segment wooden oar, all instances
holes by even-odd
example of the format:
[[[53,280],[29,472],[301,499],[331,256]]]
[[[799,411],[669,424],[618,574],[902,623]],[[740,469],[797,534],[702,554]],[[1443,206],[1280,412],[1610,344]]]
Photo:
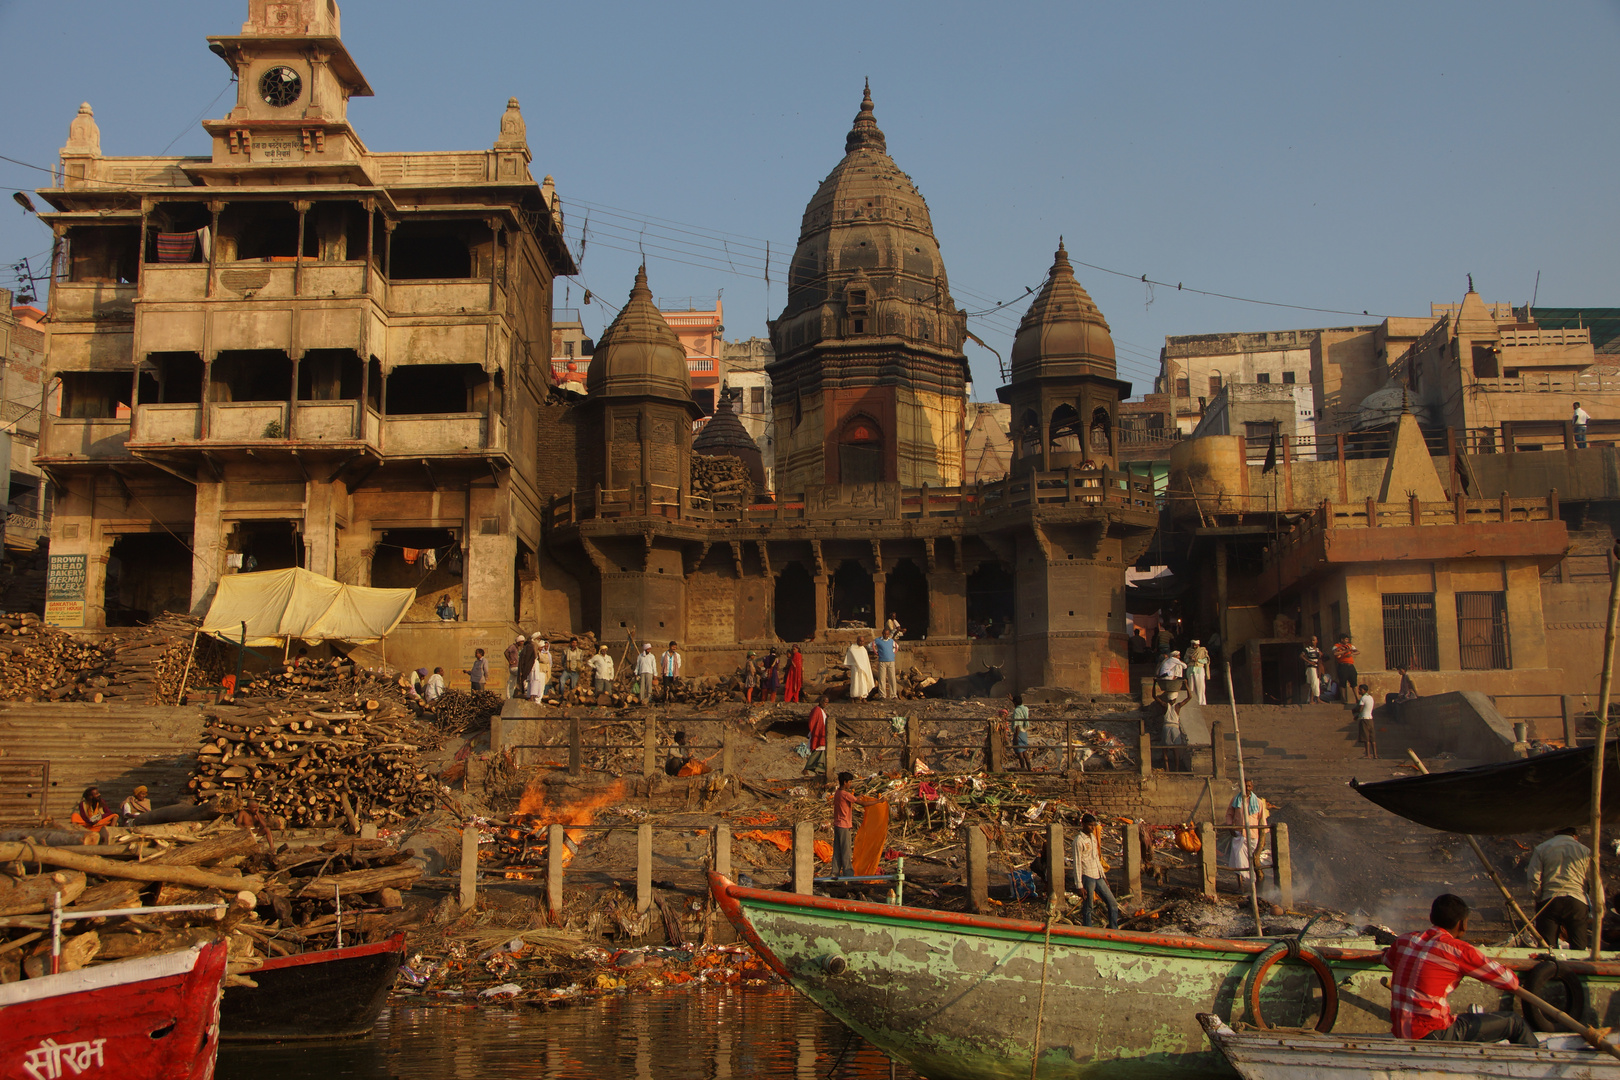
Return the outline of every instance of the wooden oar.
[[[1608,1042],[1599,1031],[1577,1020],[1521,986],[1511,992],[1517,997],[1528,1004],[1540,1009],[1570,1031],[1580,1035],[1589,1045],[1620,1060],[1620,1048]]]

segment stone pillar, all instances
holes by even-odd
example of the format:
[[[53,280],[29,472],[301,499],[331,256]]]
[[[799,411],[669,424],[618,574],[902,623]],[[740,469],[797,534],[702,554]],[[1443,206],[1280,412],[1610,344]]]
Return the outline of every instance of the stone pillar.
[[[1055,822],[1048,825],[1048,847],[1049,905],[1061,910],[1066,886],[1064,830],[1061,824]]]
[[[337,563],[338,555],[336,544],[336,491],[333,485],[317,480],[306,482],[306,507],[302,530],[305,549],[305,567],[315,573],[335,579],[338,571]]]
[[[503,484],[493,489],[474,489],[464,530],[466,554],[463,570],[465,586],[464,619],[474,623],[514,623],[519,615],[513,608],[513,578],[517,549],[517,536],[507,529],[500,529],[498,535],[485,535],[482,524],[487,517],[503,521],[498,502],[508,498]]]
[[[648,823],[638,825],[637,842],[637,912],[645,912],[651,907],[653,900],[652,872],[653,826]]]
[[[1140,827],[1137,822],[1133,821],[1123,826],[1123,842],[1127,892],[1132,896],[1139,898],[1142,894],[1141,876],[1142,860]]]
[[[1217,861],[1218,857],[1217,832],[1212,822],[1205,822],[1200,825],[1199,833],[1201,842],[1200,865],[1201,890],[1207,896],[1213,898],[1217,891]]]
[[[830,578],[825,575],[815,575],[814,580],[815,602],[815,630],[813,640],[820,641],[826,640],[826,631],[830,629],[828,616],[830,601],[829,586]]]
[[[985,832],[977,825],[971,825],[967,831],[966,858],[968,902],[970,910],[978,915],[989,911],[988,888],[988,847]]]
[[[874,587],[873,614],[873,625],[875,632],[880,632],[886,618],[887,611],[886,604],[886,574],[881,572],[872,574]]]
[[[1272,828],[1273,861],[1279,892],[1279,904],[1286,910],[1293,907],[1293,892],[1288,827],[1285,823],[1276,823]]]
[[[798,822],[794,828],[792,848],[793,868],[793,891],[800,895],[811,895],[813,891],[814,865],[814,825],[810,822]]]
[[[227,525],[221,518],[224,484],[204,479],[200,474],[196,484],[192,547],[195,553],[192,565],[191,602],[193,614],[202,615],[206,610],[223,569]]]
[[[554,823],[548,826],[547,879],[546,892],[548,909],[554,922],[558,920],[563,906],[563,886],[564,872],[563,853],[566,847],[565,829],[560,823]]]
[[[727,877],[731,877],[731,857],[732,837],[730,824],[719,824],[714,827],[712,835],[712,858],[711,865],[714,872]]]
[[[829,715],[826,719],[826,730],[824,764],[824,778],[829,785],[836,786],[838,769],[836,764],[838,731],[836,719]]]

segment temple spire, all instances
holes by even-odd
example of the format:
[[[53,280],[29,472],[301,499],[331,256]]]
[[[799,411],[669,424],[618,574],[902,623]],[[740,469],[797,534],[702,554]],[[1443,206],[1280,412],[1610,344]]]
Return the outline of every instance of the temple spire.
[[[863,87],[863,98],[860,110],[846,139],[846,153],[862,148],[871,148],[886,153],[886,138],[876,124],[874,106],[870,92],[869,78]]]

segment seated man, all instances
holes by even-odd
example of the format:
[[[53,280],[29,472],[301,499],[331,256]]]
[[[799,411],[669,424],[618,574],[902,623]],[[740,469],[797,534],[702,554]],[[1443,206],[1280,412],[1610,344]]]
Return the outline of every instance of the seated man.
[[[89,835],[85,842],[90,844],[99,843],[101,830],[109,826],[117,825],[119,821],[118,815],[108,810],[97,787],[93,786],[84,790],[81,800],[72,812],[71,821],[73,825],[88,831]]]
[[[1538,1046],[1537,1038],[1521,1017],[1514,1012],[1468,1013],[1453,1017],[1447,998],[1465,975],[1510,992],[1520,988],[1515,975],[1456,936],[1466,932],[1469,909],[1462,897],[1443,893],[1432,902],[1429,929],[1403,935],[1384,951],[1383,963],[1390,968],[1392,1033],[1399,1038],[1438,1041],[1494,1042],[1505,1039],[1523,1046]]]

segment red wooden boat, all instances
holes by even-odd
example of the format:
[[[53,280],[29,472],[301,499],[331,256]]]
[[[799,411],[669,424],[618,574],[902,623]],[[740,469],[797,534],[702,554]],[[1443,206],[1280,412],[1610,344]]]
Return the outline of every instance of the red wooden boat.
[[[85,1076],[95,1080],[212,1080],[218,1048],[219,1002],[227,958],[227,944],[215,942],[176,952],[114,962],[0,986],[0,1077],[4,1080],[56,1080]]]
[[[233,986],[225,990],[221,1014],[221,1037],[227,1041],[281,1041],[344,1038],[364,1035],[374,1027],[404,960],[404,934],[399,933],[382,942],[273,958],[247,974],[257,986]]]

